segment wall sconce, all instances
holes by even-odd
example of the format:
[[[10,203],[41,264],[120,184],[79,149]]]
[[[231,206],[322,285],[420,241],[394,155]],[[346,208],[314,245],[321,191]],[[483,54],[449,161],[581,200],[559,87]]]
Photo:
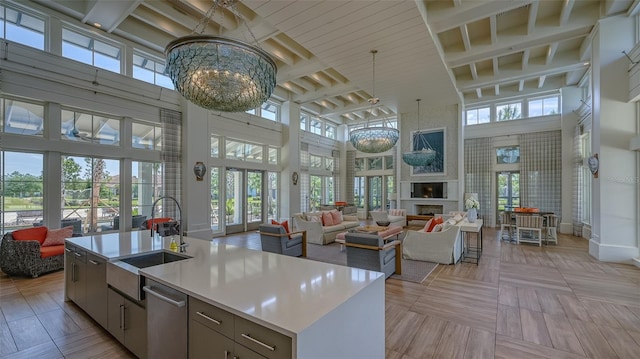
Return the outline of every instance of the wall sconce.
[[[293,171],[291,179],[292,178],[293,185],[297,185],[299,179],[299,175],[298,172],[294,172]]]
[[[594,178],[598,178],[599,167],[599,163],[598,154],[596,153],[587,159],[587,163],[589,168]]]
[[[203,181],[204,176],[206,173],[206,167],[203,162],[196,162],[193,169],[197,181]]]

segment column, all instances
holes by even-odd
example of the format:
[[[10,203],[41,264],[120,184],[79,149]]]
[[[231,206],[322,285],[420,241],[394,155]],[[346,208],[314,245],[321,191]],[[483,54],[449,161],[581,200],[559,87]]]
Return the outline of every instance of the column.
[[[292,179],[292,173],[297,172],[300,176],[300,127],[299,123],[300,115],[300,106],[293,102],[287,101],[282,104],[281,111],[281,122],[285,125],[283,131],[283,145],[281,151],[280,163],[282,168],[280,186],[280,218],[291,218],[292,214],[300,212],[301,203],[300,184],[294,185]]]

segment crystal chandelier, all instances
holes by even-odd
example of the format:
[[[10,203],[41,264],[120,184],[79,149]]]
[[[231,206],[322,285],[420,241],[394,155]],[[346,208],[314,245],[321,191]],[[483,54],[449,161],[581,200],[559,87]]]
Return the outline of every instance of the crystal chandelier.
[[[430,145],[426,139],[422,136],[419,129],[414,135],[413,147],[413,151],[404,152],[402,155],[402,158],[405,163],[414,167],[423,166],[428,166],[435,160],[436,156],[436,151],[432,149]],[[419,103],[421,100],[417,98],[418,106],[418,126],[420,129],[420,108]]]
[[[399,132],[396,128],[386,127],[384,123],[382,127],[369,127],[369,121],[368,119],[366,127],[353,130],[350,133],[350,142],[359,151],[367,153],[377,153],[384,152],[390,149],[395,145],[399,138]],[[372,98],[367,99],[371,106],[370,113],[374,105],[378,103],[379,99],[375,97],[375,56],[378,50],[371,50],[373,57],[373,89]]]
[[[165,49],[166,63],[166,71],[178,92],[194,104],[207,109],[228,112],[243,112],[261,105],[270,97],[276,83],[276,64],[266,52],[258,47],[235,39],[219,36],[191,35],[176,39],[168,44]],[[213,4],[193,32],[197,32],[198,28],[202,25],[202,32],[218,7],[223,7],[230,11],[246,26],[242,18],[234,7],[235,0],[213,0]],[[257,41],[247,26],[255,43]]]

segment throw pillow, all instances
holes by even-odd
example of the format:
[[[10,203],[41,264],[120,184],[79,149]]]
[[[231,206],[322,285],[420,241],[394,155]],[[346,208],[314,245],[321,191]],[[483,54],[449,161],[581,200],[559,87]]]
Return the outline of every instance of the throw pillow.
[[[271,222],[272,225],[279,225],[283,227],[286,233],[290,233],[289,227],[288,224],[288,220],[286,220],[282,222],[281,223],[276,221],[272,219]]]
[[[460,222],[461,221],[463,217],[459,214],[457,214],[453,217],[453,221],[454,219],[456,223]]]
[[[342,215],[338,210],[331,210],[330,213],[332,217],[333,223],[335,225],[342,223],[343,220]]]
[[[440,224],[435,225],[432,231],[433,232],[441,232],[443,229],[443,223],[438,223]]]
[[[425,225],[423,229],[424,232],[429,232],[429,230],[431,227],[431,225],[434,220],[433,218],[431,219],[429,219]]]
[[[439,218],[434,218],[427,232],[432,232],[435,226],[444,222],[442,217],[437,217]]]
[[[60,245],[64,245],[65,239],[67,238],[71,238],[73,234],[73,226],[70,226],[59,229],[51,229],[47,231],[46,237],[42,245],[44,247],[49,246]]]
[[[330,226],[334,225],[333,218],[330,212],[327,212],[323,211],[322,214],[322,222],[323,226]]]
[[[396,216],[402,216],[402,209],[392,209],[389,211],[389,215]]]
[[[22,229],[11,232],[12,236],[16,240],[38,240],[42,246],[43,242],[44,243],[46,236],[48,230],[46,226],[39,226],[37,227]]]
[[[322,222],[322,212],[307,212],[306,214],[305,212],[306,218],[306,220],[312,222]]]

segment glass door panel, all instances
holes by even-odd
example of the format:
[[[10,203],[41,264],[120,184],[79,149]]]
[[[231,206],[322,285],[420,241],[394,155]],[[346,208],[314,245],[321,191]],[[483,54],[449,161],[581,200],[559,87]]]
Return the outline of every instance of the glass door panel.
[[[226,234],[244,232],[244,212],[243,208],[244,200],[244,171],[242,170],[231,168],[227,168],[225,177],[226,181],[225,214]]]
[[[384,204],[383,199],[383,195],[382,176],[371,176],[367,177],[368,181],[368,211],[378,210],[385,209],[382,207]]]
[[[501,172],[497,174],[497,199],[498,207],[497,205],[498,214],[506,209],[509,210],[520,206],[519,187],[519,172]]]
[[[216,167],[210,167],[211,175],[210,174],[211,181],[210,185],[211,197],[211,228],[213,233],[217,233],[221,232],[222,228],[220,221],[222,215],[222,211],[223,207],[220,204],[221,193],[220,180],[220,168]]]
[[[247,176],[246,206],[247,208],[247,230],[255,230],[259,229],[259,225],[263,222],[263,172],[261,171],[250,170],[246,172]]]

